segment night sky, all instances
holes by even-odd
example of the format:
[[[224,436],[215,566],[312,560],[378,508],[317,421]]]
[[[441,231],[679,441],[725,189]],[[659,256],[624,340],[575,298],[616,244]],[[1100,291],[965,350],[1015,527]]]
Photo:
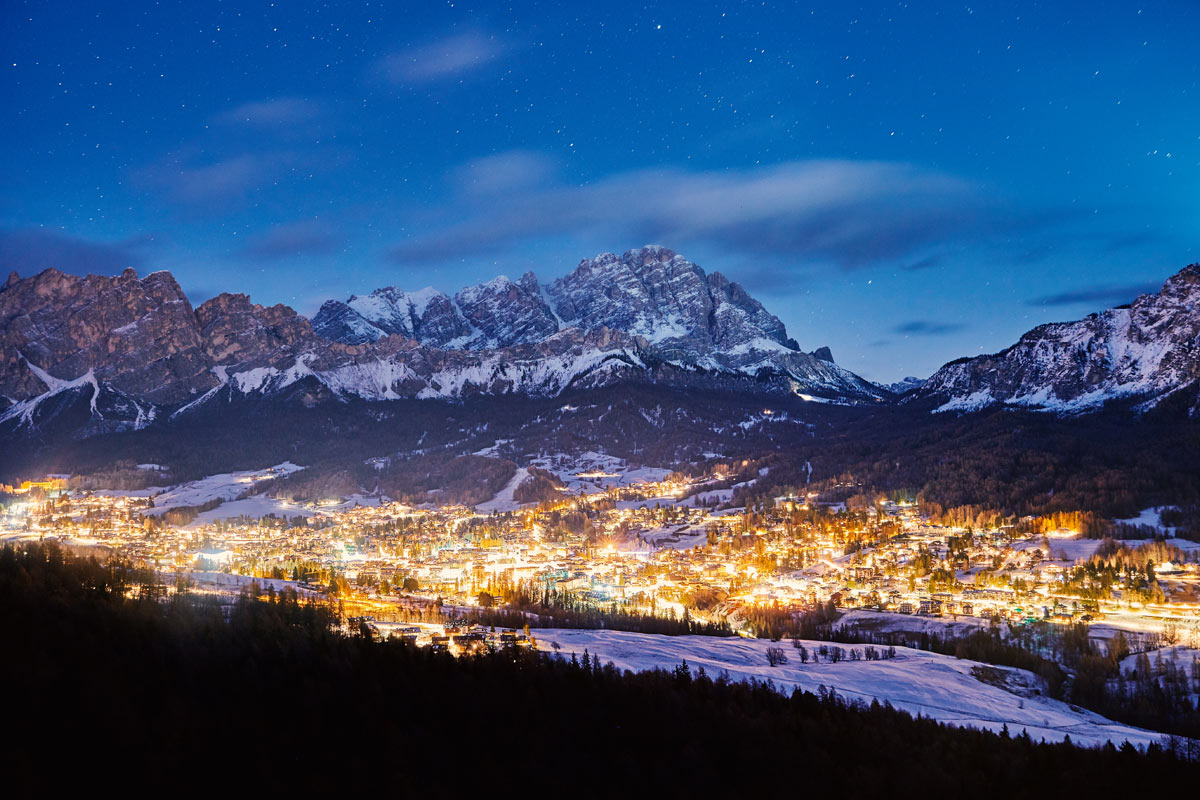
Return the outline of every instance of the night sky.
[[[838,362],[876,381],[927,375],[948,359],[1001,349],[1036,323],[1070,319],[1132,299],[1200,256],[1200,3],[1194,2],[761,3],[584,4],[204,2],[4,2],[0,6],[4,124],[0,130],[0,260],[25,276],[51,265],[73,273],[172,270],[195,303],[222,291],[243,291],[262,303],[285,302],[310,315],[323,300],[390,285],[446,289],[533,269],[546,282],[596,253],[661,243],[741,283],[778,315],[805,350],[829,344]]]

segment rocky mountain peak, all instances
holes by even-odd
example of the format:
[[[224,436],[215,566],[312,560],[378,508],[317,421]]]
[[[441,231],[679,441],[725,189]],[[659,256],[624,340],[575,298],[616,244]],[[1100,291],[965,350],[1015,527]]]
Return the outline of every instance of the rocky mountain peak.
[[[485,346],[496,347],[540,341],[557,332],[560,327],[558,319],[543,298],[540,287],[532,273],[528,273],[518,284],[503,275],[486,283],[464,289],[455,296],[455,300],[469,323],[481,333]]]
[[[236,369],[261,366],[293,358],[297,352],[314,350],[325,345],[314,332],[308,319],[282,303],[269,307],[252,303],[246,294],[223,293],[202,304],[195,312],[206,354],[212,363]]]
[[[834,363],[834,359],[831,350],[828,346],[823,346],[811,352],[813,357],[826,362]]]
[[[737,284],[718,273],[706,274],[700,267],[666,247],[650,246],[617,255],[608,252],[582,261],[574,271],[546,288],[564,322],[585,327],[604,325],[645,337],[650,343],[703,360],[733,355],[735,351],[791,349],[783,324]]]
[[[709,273],[669,248],[652,245],[617,254],[605,253],[581,261],[571,273],[543,286],[532,271],[515,281],[503,275],[478,285],[466,287],[451,298],[432,289],[409,293],[390,286],[378,289],[369,295],[325,303],[313,319],[313,329],[325,339],[350,345],[364,345],[388,335],[401,335],[438,348],[477,351],[540,342],[570,327],[588,331],[606,329],[643,340],[659,360],[684,368],[757,375],[763,372],[790,376],[818,392],[879,396],[880,389],[837,367],[826,349],[824,358],[802,352],[780,321],[740,285],[718,272]]]

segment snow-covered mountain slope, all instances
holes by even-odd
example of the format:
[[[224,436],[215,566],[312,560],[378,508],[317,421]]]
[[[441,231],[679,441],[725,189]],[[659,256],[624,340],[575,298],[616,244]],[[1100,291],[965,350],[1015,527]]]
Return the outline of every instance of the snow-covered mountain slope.
[[[1026,730],[1033,740],[1062,741],[1068,736],[1077,744],[1096,747],[1112,741],[1117,746],[1127,741],[1142,748],[1161,739],[1161,734],[1112,721],[1041,694],[1041,679],[1025,670],[994,666],[910,648],[897,647],[895,659],[801,663],[790,643],[737,637],[667,636],[604,630],[533,629],[539,648],[546,649],[557,643],[563,656],[590,654],[623,669],[638,671],[656,668],[673,669],[685,660],[692,671],[703,667],[711,678],[726,673],[734,680],[772,681],[781,690],[790,692],[794,687],[816,693],[823,687],[850,701],[890,703],[893,707],[952,725],[999,731],[1006,725],[1013,736]],[[781,646],[789,662],[774,668],[768,664],[766,649]],[[812,652],[823,646],[841,647],[846,653],[854,646],[808,640],[802,643]]]
[[[1167,280],[1160,293],[1143,295],[1130,306],[1114,308],[1075,322],[1045,324],[1026,333],[1015,345],[997,354],[953,361],[940,369],[912,397],[938,401],[938,411],[970,411],[1000,404],[1066,413],[1091,411],[1111,400],[1138,401],[1139,410],[1152,408],[1171,395],[1185,395],[1193,415],[1200,413],[1200,276],[1200,265],[1193,264]]]

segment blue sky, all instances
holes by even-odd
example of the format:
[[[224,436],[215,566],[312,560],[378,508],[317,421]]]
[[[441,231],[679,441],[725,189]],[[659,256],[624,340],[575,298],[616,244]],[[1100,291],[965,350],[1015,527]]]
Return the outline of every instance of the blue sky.
[[[0,260],[24,276],[51,265],[75,273],[170,269],[196,303],[223,290],[312,313],[321,301],[383,286],[457,288],[495,276],[533,270],[546,282],[596,253],[661,243],[743,284],[779,316],[806,350],[828,344],[839,362],[877,381],[928,373],[951,358],[1001,349],[1030,327],[1128,302],[1200,256],[1200,61],[1194,54],[1200,7],[1196,2],[1064,2],[1049,3],[596,4],[346,3],[5,2],[0,10],[4,125],[0,130]]]

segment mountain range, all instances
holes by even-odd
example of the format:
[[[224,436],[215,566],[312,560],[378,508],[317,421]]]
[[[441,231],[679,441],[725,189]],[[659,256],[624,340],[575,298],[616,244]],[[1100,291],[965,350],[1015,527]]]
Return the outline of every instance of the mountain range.
[[[220,294],[194,309],[170,273],[73,276],[51,269],[25,279],[13,274],[0,292],[0,336],[5,356],[0,366],[1,419],[31,423],[42,405],[65,390],[92,387],[94,407],[106,391],[122,398],[128,425],[138,427],[195,410],[223,392],[270,395],[308,378],[320,396],[378,401],[400,398],[429,399],[501,394],[556,395],[568,387],[607,385],[624,381],[679,382],[731,379],[767,391],[794,391],[837,402],[882,402],[890,392],[834,364],[827,348],[806,354],[787,336],[783,324],[737,284],[716,273],[709,274],[666,248],[648,247],[618,256],[607,254],[583,262],[571,274],[544,287],[530,274],[515,283],[503,277],[461,291],[453,298],[430,289],[410,293],[390,286],[345,302],[327,301],[311,322],[283,304],[265,308],[241,294]]]
[[[170,273],[73,276],[51,268],[27,278],[13,273],[0,290],[0,434],[6,438],[38,436],[71,404],[86,402],[85,420],[72,416],[73,438],[171,425],[236,402],[239,406],[285,396],[307,407],[361,401],[368,416],[389,401],[497,397],[555,398],[566,392],[636,385],[684,390],[702,401],[708,388],[813,403],[881,407],[894,405],[960,414],[997,406],[1080,414],[1117,400],[1145,412],[1176,396],[1193,417],[1200,409],[1200,265],[1186,267],[1167,281],[1161,292],[1078,321],[1039,326],[1001,353],[950,362],[924,382],[912,377],[891,386],[879,386],[837,365],[826,346],[806,353],[780,322],[741,286],[661,246],[584,259],[573,272],[543,285],[531,272],[514,281],[502,276],[450,296],[430,288],[411,292],[393,286],[322,305],[311,321],[285,305],[256,305],[244,294],[221,294],[194,308]]]

